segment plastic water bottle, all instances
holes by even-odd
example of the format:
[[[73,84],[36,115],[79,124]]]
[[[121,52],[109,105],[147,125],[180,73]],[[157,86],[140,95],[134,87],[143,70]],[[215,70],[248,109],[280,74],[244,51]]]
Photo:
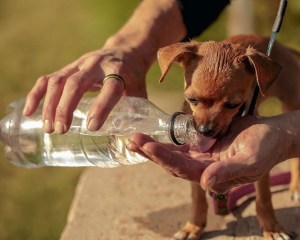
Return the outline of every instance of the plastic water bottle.
[[[27,168],[49,166],[61,166],[80,167],[87,166],[110,167],[140,163],[148,160],[137,153],[129,151],[126,147],[128,137],[133,133],[137,132],[141,132],[146,134],[161,142],[172,142],[176,144],[184,144],[189,143],[197,145],[198,150],[205,151],[213,145],[214,140],[206,138],[198,134],[195,128],[192,116],[180,113],[176,113],[171,116],[165,113],[148,100],[142,98],[130,97],[122,97],[108,117],[101,129],[93,133],[87,129],[87,114],[93,98],[83,98],[76,109],[73,114],[73,120],[69,131],[65,135],[60,135],[55,133],[49,134],[44,132],[42,126],[42,106],[40,105],[35,114],[30,117],[23,117],[22,112],[25,101],[23,98],[10,104],[11,112],[0,121],[0,138],[5,144],[5,153],[7,158],[15,165]]]

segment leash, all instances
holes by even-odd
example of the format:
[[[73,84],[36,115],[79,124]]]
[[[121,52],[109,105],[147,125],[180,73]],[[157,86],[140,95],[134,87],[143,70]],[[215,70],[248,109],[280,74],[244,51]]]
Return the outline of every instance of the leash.
[[[253,183],[243,185],[235,188],[231,190],[231,192],[224,194],[210,193],[213,199],[213,202],[215,214],[221,215],[225,215],[229,213],[235,207],[238,200],[242,197],[251,193],[255,191]],[[283,20],[288,2],[288,0],[281,0],[275,20],[272,29],[272,31],[268,45],[266,56],[270,57],[273,46],[274,45],[277,33],[279,33]],[[250,104],[249,108],[247,112],[245,110],[245,105],[244,103],[239,112],[241,116],[248,115],[253,115],[253,114],[258,96],[259,92],[259,86],[256,84]],[[271,186],[288,184],[290,177],[289,173],[281,173],[283,174],[278,174],[270,177]]]
[[[283,19],[288,2],[288,0],[281,0],[275,21],[273,25],[272,31],[268,45],[267,51],[266,54],[269,58],[270,57],[273,46],[274,45],[277,33],[279,33],[283,20]],[[250,105],[248,110],[247,115],[253,115],[259,91],[259,87],[260,86],[256,85]]]

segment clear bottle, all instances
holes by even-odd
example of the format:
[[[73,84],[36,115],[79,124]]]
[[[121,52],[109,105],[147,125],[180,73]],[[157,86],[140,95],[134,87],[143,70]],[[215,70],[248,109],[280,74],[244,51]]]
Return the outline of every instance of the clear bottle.
[[[135,132],[141,132],[146,134],[161,142],[172,142],[176,144],[182,144],[191,143],[197,145],[198,150],[204,151],[211,147],[215,140],[205,138],[199,135],[195,129],[192,116],[180,113],[176,113],[171,116],[165,113],[148,100],[142,98],[130,97],[122,97],[109,116],[100,130],[93,132],[89,131],[86,127],[87,113],[93,99],[84,97],[80,102],[73,114],[73,120],[69,131],[63,135],[55,134],[57,133],[48,134],[43,131],[41,114],[42,110],[41,104],[35,114],[28,118],[23,116],[22,112],[24,105],[24,99],[18,100],[10,105],[11,109],[10,113],[0,121],[0,139],[6,144],[5,151],[7,158],[15,165],[27,168],[49,166],[68,166],[72,167],[95,166],[106,168],[139,163],[146,161],[147,159],[136,153],[129,151],[126,147],[128,137]]]

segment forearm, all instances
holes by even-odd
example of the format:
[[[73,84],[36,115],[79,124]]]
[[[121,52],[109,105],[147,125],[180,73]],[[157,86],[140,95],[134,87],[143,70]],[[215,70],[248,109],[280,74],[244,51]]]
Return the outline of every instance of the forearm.
[[[122,46],[131,48],[139,53],[143,59],[147,69],[156,58],[157,49],[159,48],[181,40],[186,36],[186,29],[178,6],[176,0],[162,0],[158,1],[148,0],[144,0],[139,5],[132,16],[122,28],[114,35],[108,39],[104,47]]]
[[[270,119],[266,121],[277,130],[281,131],[282,135],[282,139],[280,139],[280,144],[285,147],[285,152],[286,158],[289,158],[300,157],[300,129],[299,125],[300,119],[300,110],[297,111],[291,112],[280,115],[276,117],[270,118]],[[283,162],[286,159],[282,159]]]
[[[286,113],[285,119],[287,127],[287,133],[291,135],[293,138],[291,152],[291,156],[289,157],[300,157],[300,129],[299,125],[300,119],[300,110],[292,112],[289,113]]]

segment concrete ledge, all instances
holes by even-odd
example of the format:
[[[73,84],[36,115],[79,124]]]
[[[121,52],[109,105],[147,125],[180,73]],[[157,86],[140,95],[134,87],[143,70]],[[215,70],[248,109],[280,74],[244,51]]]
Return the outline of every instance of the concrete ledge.
[[[163,170],[152,163],[148,162],[140,165],[126,166],[113,169],[107,169],[91,168],[86,170],[81,177],[70,212],[67,224],[60,240],[108,240],[115,239],[120,240],[139,239],[146,240],[169,239],[185,222],[188,218],[190,209],[190,190],[188,182],[168,175]],[[243,202],[233,213],[223,217],[214,215],[211,200],[207,228],[202,239],[262,239],[258,223],[256,217],[254,199],[250,199]],[[300,209],[298,205],[290,201],[289,193],[286,188],[274,193],[273,198],[274,205],[278,219],[289,231],[297,232],[300,237]]]

